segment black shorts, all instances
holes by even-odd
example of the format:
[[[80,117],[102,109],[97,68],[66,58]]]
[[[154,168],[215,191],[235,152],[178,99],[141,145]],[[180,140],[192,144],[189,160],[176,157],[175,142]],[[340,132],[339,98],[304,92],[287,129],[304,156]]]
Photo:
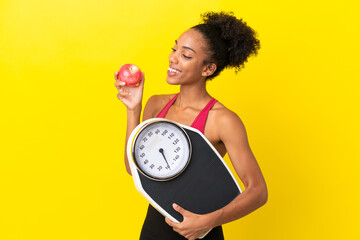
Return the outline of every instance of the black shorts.
[[[141,231],[140,240],[187,240],[185,238],[173,230],[165,221],[165,217],[161,214],[153,207],[149,205],[146,217]],[[211,230],[202,240],[224,240],[223,231],[221,225]]]

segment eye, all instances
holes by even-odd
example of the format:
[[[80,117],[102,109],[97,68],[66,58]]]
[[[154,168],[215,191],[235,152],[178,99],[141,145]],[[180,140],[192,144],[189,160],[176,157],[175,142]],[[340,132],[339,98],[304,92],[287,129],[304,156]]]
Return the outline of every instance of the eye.
[[[186,59],[191,59],[192,57],[187,56],[184,54],[181,55]]]
[[[172,52],[175,52],[177,50],[175,48],[171,48]]]

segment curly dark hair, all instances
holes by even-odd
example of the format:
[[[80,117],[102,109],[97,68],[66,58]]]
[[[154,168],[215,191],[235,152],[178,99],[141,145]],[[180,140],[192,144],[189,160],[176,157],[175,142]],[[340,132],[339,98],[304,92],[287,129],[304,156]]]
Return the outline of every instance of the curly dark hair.
[[[212,79],[219,75],[224,68],[235,68],[235,73],[242,69],[249,56],[253,55],[256,56],[260,47],[260,42],[256,37],[256,32],[245,23],[242,19],[238,19],[235,17],[233,12],[221,12],[207,12],[201,15],[202,21],[201,23],[191,28],[199,31],[206,40],[209,52],[209,58],[205,60],[204,64],[211,63],[215,63],[217,67],[216,71],[211,76],[207,77],[207,80]]]

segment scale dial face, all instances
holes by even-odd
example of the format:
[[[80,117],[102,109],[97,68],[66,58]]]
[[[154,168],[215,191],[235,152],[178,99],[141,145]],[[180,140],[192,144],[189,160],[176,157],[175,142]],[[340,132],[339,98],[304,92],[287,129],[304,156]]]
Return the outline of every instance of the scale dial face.
[[[141,173],[154,180],[163,181],[170,180],[180,175],[185,169],[190,161],[191,153],[191,143],[186,131],[175,123],[161,120],[159,121],[151,122],[142,127],[136,135],[133,143],[132,150],[133,159],[135,164]]]

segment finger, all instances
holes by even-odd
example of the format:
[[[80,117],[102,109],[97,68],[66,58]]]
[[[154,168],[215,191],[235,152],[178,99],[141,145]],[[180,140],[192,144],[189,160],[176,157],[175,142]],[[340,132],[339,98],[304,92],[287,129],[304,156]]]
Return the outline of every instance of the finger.
[[[165,221],[169,226],[173,227],[174,223],[175,222],[172,222],[169,218],[165,218]]]
[[[117,89],[119,89],[125,86],[127,84],[125,82],[119,81],[117,80],[114,84]]]
[[[118,96],[125,97],[127,97],[132,94],[126,91],[122,91],[120,90],[118,94]]]
[[[125,101],[125,97],[121,96],[122,95],[117,94],[118,99],[123,102],[124,99]]]
[[[126,91],[125,87],[118,83],[117,82],[119,81],[115,82],[114,84],[116,88],[119,92],[122,91]]]
[[[175,229],[178,229],[181,223],[178,223],[173,221],[166,217],[165,220],[165,221],[169,226],[174,227],[172,228],[176,231]]]
[[[187,211],[175,203],[173,203],[173,207],[175,211],[179,212],[180,214],[184,216],[184,213],[185,215]]]

